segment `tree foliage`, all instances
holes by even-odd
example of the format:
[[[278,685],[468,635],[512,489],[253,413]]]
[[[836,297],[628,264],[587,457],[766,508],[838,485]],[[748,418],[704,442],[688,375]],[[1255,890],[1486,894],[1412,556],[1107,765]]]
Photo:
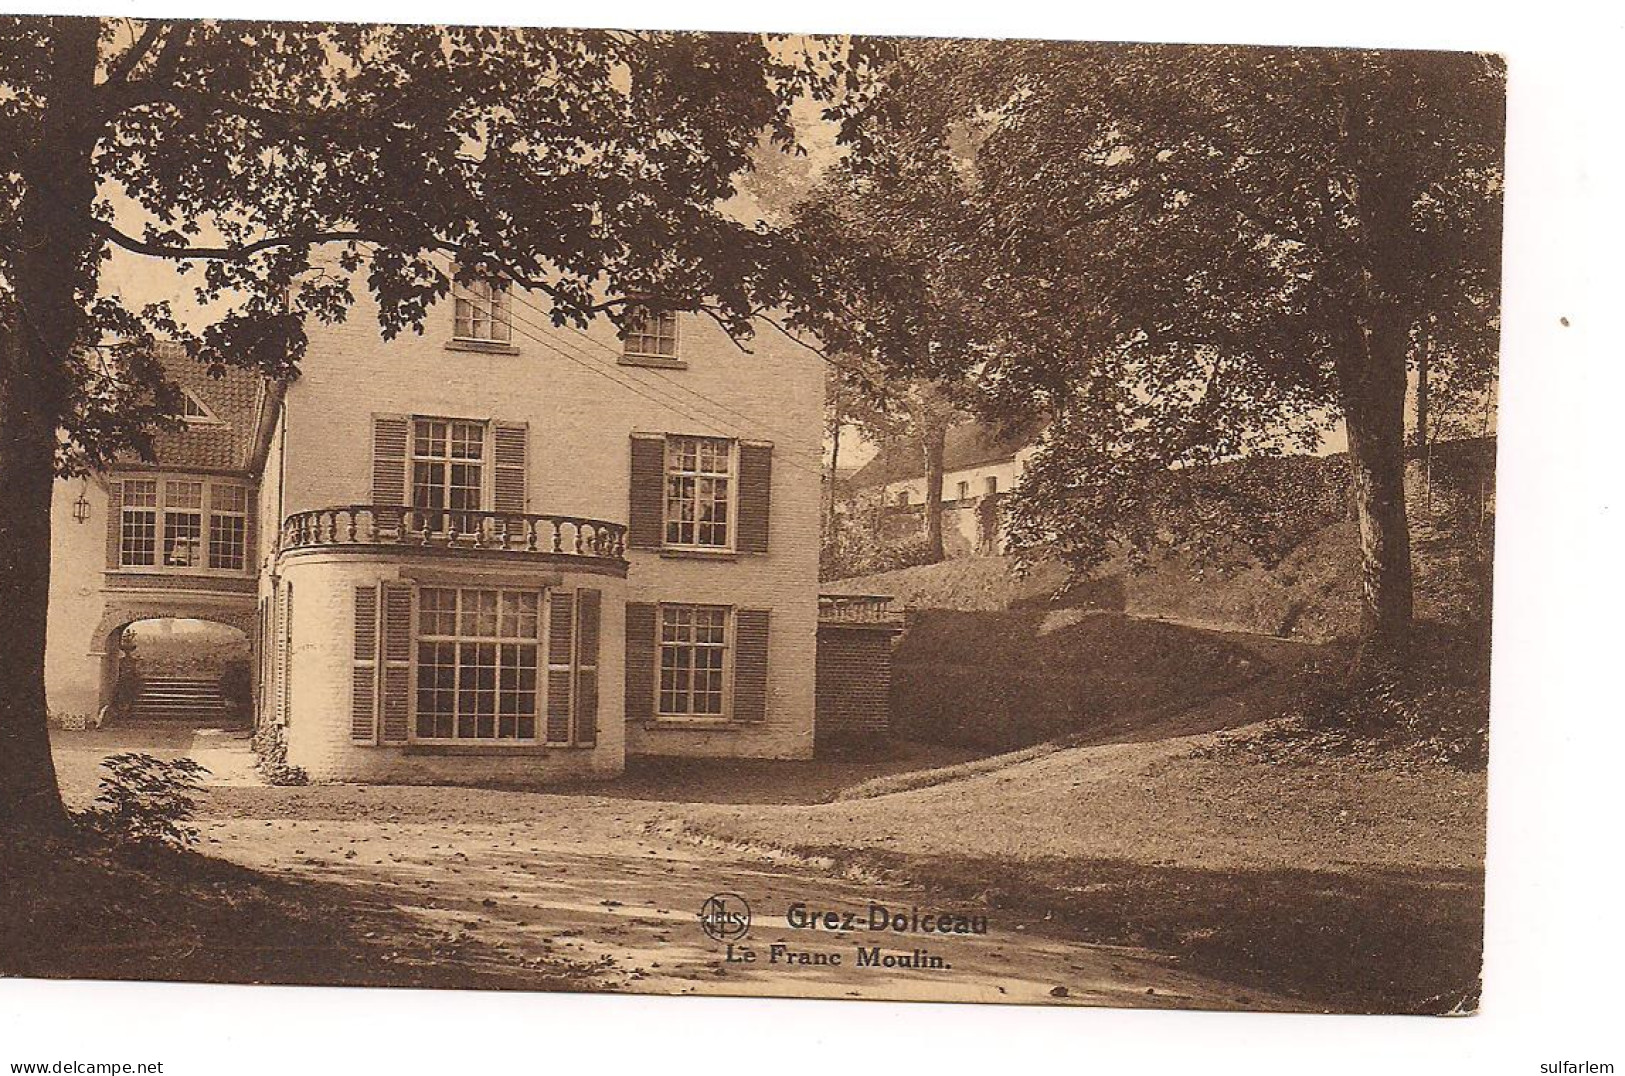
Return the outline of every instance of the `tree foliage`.
[[[1010,42],[910,41],[854,122],[864,132],[844,179],[866,227],[874,206],[896,206],[910,235],[931,237],[929,274],[894,232],[835,265],[840,274],[869,259],[857,278],[886,302],[853,300],[855,311],[885,305],[889,318],[854,319],[897,374],[975,382],[982,410],[997,417],[1041,413],[1053,421],[1014,504],[1013,535],[1029,548],[1057,549],[1085,565],[1155,534],[1151,519],[1163,478],[1241,456],[1311,450],[1337,421],[1347,429],[1372,631],[1402,635],[1410,616],[1409,553],[1401,484],[1406,373],[1424,337],[1461,387],[1484,386],[1493,374],[1498,293],[1504,70],[1498,58],[1468,54]],[[946,349],[885,345],[886,339],[925,332],[955,341]]]
[[[620,324],[640,304],[706,313],[739,337],[799,279],[794,252],[775,227],[738,220],[724,207],[760,147],[794,150],[796,102],[827,108],[858,88],[871,46],[821,38],[456,27],[12,17],[0,19],[0,482],[11,498],[0,518],[0,602],[11,614],[0,634],[0,820],[63,818],[45,735],[44,656],[52,476],[104,466],[122,452],[150,448],[152,430],[178,410],[179,396],[152,357],[154,337],[170,337],[212,370],[237,365],[283,380],[297,375],[309,323],[339,322],[362,290],[375,300],[384,337],[421,328],[427,309],[460,279],[506,279],[543,297],[556,324],[607,316]],[[165,301],[129,302],[101,286],[113,257],[153,260],[185,271],[199,315]]]
[[[750,313],[779,302],[789,269],[773,231],[731,218],[723,207],[763,138],[780,150],[795,147],[792,104],[803,95],[829,102],[841,87],[847,52],[839,42],[746,35],[453,27],[107,20],[94,26],[94,57],[76,85],[53,80],[50,59],[67,48],[64,19],[9,18],[0,27],[0,299],[27,330],[30,315],[14,295],[30,148],[84,147],[83,172],[70,178],[83,203],[57,205],[85,234],[73,250],[73,349],[56,371],[72,467],[105,462],[175,407],[144,347],[154,334],[177,339],[206,364],[248,366],[289,377],[303,354],[306,322],[339,320],[362,288],[376,299],[385,336],[419,327],[428,306],[449,291],[448,256],[465,276],[501,276],[545,295],[558,322],[621,316],[631,297],[713,314],[736,334],[748,334]],[[100,272],[114,252],[179,263],[209,319],[199,328],[164,301],[134,308],[97,290]],[[325,245],[339,253],[313,266],[313,252]],[[75,114],[52,122],[53,110],[69,105]]]

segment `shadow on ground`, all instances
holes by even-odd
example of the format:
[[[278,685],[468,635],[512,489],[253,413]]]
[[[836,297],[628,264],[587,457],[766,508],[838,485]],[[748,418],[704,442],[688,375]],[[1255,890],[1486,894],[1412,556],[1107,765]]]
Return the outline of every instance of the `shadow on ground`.
[[[449,940],[393,906],[387,895],[323,881],[284,879],[196,853],[118,846],[72,835],[68,838],[0,838],[0,975],[29,977],[208,982],[576,990],[602,989],[602,964],[514,955],[464,939]]]
[[[882,851],[808,848],[808,855],[826,855],[842,866],[909,880],[939,895],[1045,921],[1059,935],[1097,945],[1129,945],[1167,954],[1188,970],[1266,989],[1296,1000],[1303,1008],[1345,1012],[1444,1014],[1476,1011],[1482,958],[1483,871],[1456,870],[1335,872],[1288,869],[1227,871],[1152,865],[1107,859],[1018,861],[994,858],[920,857]]]

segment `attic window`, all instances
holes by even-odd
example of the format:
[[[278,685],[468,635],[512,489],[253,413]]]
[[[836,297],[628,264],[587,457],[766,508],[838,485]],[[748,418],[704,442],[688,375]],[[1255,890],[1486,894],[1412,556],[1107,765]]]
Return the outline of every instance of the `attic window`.
[[[184,421],[190,424],[205,425],[225,425],[190,389],[182,389],[182,399],[181,416]]]

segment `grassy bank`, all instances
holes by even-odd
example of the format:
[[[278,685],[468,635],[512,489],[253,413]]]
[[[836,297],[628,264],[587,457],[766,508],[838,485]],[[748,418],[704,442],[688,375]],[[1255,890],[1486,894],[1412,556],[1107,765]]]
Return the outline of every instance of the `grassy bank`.
[[[687,808],[687,827],[698,835],[827,859],[840,866],[902,877],[951,899],[1049,918],[1066,935],[1093,943],[1141,945],[1175,955],[1193,969],[1295,996],[1310,1010],[1452,1012],[1475,997],[1482,929],[1483,775],[1446,768],[1395,769],[1355,762],[1297,765],[1195,757],[1214,736],[1068,749],[1000,770],[925,789],[794,810]]]

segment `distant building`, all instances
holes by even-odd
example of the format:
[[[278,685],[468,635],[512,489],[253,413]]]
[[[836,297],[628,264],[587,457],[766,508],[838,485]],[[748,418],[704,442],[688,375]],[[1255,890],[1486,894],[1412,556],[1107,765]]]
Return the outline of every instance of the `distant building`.
[[[951,428],[945,437],[942,500],[944,543],[949,556],[1003,554],[1006,540],[998,521],[998,504],[1018,485],[1042,435],[1042,425],[1030,424],[1001,428],[985,422],[969,421]],[[872,517],[883,540],[905,539],[923,531],[926,496],[924,449],[918,440],[900,440],[883,447],[877,455],[848,479],[846,510]]]

